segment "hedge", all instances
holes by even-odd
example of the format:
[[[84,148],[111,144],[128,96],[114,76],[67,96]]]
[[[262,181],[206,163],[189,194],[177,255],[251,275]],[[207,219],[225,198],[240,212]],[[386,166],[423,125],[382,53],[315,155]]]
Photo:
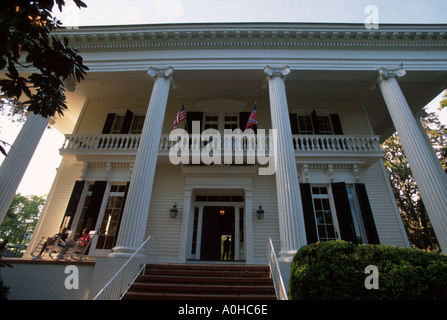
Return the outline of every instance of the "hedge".
[[[294,257],[290,268],[289,293],[289,298],[293,300],[305,299],[316,300],[356,300],[360,299],[371,300],[441,299],[447,299],[447,256],[438,254],[425,252],[421,250],[382,245],[357,245],[345,241],[337,240],[308,245],[301,248]],[[370,272],[365,272],[365,268],[370,265],[377,267],[378,288],[366,289],[365,279],[369,284],[372,276]]]

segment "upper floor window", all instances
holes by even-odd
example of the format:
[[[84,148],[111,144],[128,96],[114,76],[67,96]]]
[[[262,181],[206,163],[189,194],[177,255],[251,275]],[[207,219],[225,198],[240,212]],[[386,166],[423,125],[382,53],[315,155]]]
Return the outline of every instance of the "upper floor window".
[[[316,109],[310,114],[298,114],[290,113],[290,122],[291,126],[292,134],[318,134],[325,135],[334,134],[339,135],[343,134],[340,119],[338,114],[321,115],[317,115]]]
[[[310,115],[306,116],[307,115],[298,115],[298,126],[300,134],[313,134],[313,130],[312,123]]]
[[[204,117],[204,121],[203,128],[204,130],[212,128],[221,131],[223,131],[223,129],[229,129],[233,130],[239,127],[239,121],[238,114],[229,114],[211,113],[209,114],[205,113]]]
[[[121,133],[121,131],[123,124],[124,120],[124,116],[115,116],[115,117],[112,128],[110,132],[112,134],[117,134]]]
[[[125,115],[118,115],[114,113],[108,113],[103,129],[102,134],[141,134],[143,128],[145,117],[146,116],[136,115],[128,109]]]
[[[131,127],[130,132],[132,134],[141,134],[142,132],[143,127],[145,119],[145,116],[138,116],[134,115],[133,118]]]

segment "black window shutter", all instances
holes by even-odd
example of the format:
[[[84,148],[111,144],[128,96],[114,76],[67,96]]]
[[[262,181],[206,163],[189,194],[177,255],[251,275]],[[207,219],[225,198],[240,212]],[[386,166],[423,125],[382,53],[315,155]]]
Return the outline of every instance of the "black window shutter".
[[[343,131],[341,125],[340,119],[338,114],[330,114],[330,118],[332,125],[333,131],[334,129],[334,134],[341,135],[343,135]]]
[[[86,181],[80,180],[81,181],[76,181],[71,194],[65,213],[61,226],[62,227],[65,221],[66,225],[67,229],[70,229],[71,227],[72,222],[77,210],[78,205],[84,188],[85,182]],[[68,223],[66,222],[68,219]]]
[[[107,183],[106,181],[96,181],[94,184],[89,204],[85,215],[84,222],[81,231],[83,228],[87,228],[90,230],[94,230],[97,220],[103,199]]]
[[[368,243],[371,244],[380,244],[380,243],[370,204],[365,185],[362,183],[355,183],[355,189],[359,205],[360,205],[360,209],[367,236]]]
[[[111,132],[112,128],[116,116],[117,115],[113,113],[109,113],[107,116],[103,129],[102,134],[109,134]]]
[[[306,231],[306,235],[308,244],[314,243],[318,241],[318,237],[316,229],[316,225],[314,211],[311,191],[311,187],[309,183],[300,183],[300,192],[301,196],[305,227]]]
[[[289,113],[290,122],[292,134],[299,134],[299,128],[298,124],[297,115],[294,113]]]
[[[203,118],[203,112],[187,112],[186,119],[186,129],[189,134],[193,133],[192,132],[192,122],[195,121],[200,121],[201,125],[202,124]],[[202,127],[203,126],[200,126],[200,131]]]
[[[314,134],[319,134],[319,130],[318,126],[316,110],[313,110],[311,114],[311,119],[314,131]]]
[[[339,227],[340,231],[340,235],[342,240],[349,241],[357,244],[357,238],[355,233],[355,229],[351,211],[345,183],[343,182],[331,183],[332,193],[335,205],[336,213]]]
[[[123,134],[128,134],[130,131],[134,113],[129,110],[127,110],[124,118],[122,127],[120,133]]]
[[[115,235],[116,235],[114,239],[113,246],[113,248],[116,244],[119,232],[120,226],[124,211],[125,204],[127,199],[128,189],[129,191],[130,182],[127,182],[126,185],[122,203],[121,210],[121,214],[120,214]]]

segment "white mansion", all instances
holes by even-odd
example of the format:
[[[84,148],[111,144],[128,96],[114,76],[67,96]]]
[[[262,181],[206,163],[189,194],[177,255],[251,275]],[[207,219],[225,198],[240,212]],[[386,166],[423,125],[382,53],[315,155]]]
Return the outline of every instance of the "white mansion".
[[[368,29],[359,24],[232,23],[228,24],[178,24],[88,27],[58,31],[58,36],[67,38],[81,53],[90,71],[84,81],[74,87],[67,86],[68,112],[61,118],[53,119],[52,125],[67,137],[60,151],[63,159],[25,257],[29,264],[17,263],[16,267],[44,274],[60,265],[31,263],[29,255],[40,239],[52,235],[65,225],[77,238],[84,227],[97,231],[85,259],[96,262],[81,269],[85,279],[77,293],[54,286],[37,294],[62,297],[92,298],[115,273],[106,269],[132,255],[149,235],[157,240],[157,263],[214,263],[221,259],[222,236],[231,238],[230,263],[249,264],[267,264],[267,239],[271,238],[280,264],[290,262],[295,252],[305,244],[334,239],[342,239],[358,243],[376,243],[408,247],[408,241],[382,160],[381,143],[397,129],[443,252],[447,250],[447,179],[420,124],[419,111],[447,86],[447,27],[443,25],[380,25],[380,29]],[[11,288],[13,298],[32,297],[33,289],[21,290],[12,268],[2,275]],[[257,121],[252,127],[254,135],[242,137],[224,134],[239,128],[243,131],[255,106]],[[185,114],[177,126],[189,139],[178,141],[170,138],[174,121],[183,105]],[[23,130],[43,130],[50,119],[31,115]],[[186,151],[188,162],[172,163],[181,152]],[[212,139],[203,134],[210,128],[214,134]],[[24,148],[33,150],[32,142],[26,141]],[[181,147],[177,154],[172,153],[174,144]],[[21,155],[14,166],[27,159]],[[261,174],[269,165],[274,171]]]

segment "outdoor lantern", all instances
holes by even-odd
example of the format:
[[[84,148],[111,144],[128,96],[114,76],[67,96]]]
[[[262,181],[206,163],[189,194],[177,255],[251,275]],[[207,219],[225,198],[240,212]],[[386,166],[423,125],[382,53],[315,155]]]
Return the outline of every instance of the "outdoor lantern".
[[[170,210],[169,209],[170,217],[171,218],[175,219],[177,217],[178,211],[176,204],[176,202]]]
[[[264,216],[264,211],[261,205],[260,203],[260,205],[256,213],[257,213],[257,218],[260,220],[262,220]]]
[[[224,207],[221,207],[219,213],[221,216],[225,215],[225,211]]]

